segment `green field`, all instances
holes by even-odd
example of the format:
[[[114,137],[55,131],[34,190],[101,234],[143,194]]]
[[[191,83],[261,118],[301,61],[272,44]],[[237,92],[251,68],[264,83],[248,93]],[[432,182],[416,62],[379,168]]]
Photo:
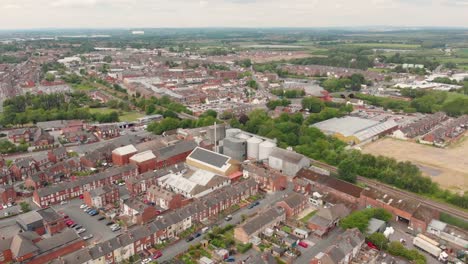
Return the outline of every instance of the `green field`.
[[[378,42],[374,43],[370,43],[364,42],[366,43],[352,43],[342,44],[342,46],[365,47],[363,48],[373,48],[392,49],[415,49],[420,48],[420,45],[416,44],[412,44],[394,43],[382,43]]]
[[[80,91],[89,91],[96,90],[96,88],[90,85],[86,84],[76,84],[72,86],[75,90]]]
[[[445,103],[455,100],[459,98],[465,99],[468,98],[468,96],[463,94],[453,92],[449,92],[448,94],[447,92],[447,98],[444,103]]]
[[[90,113],[99,113],[108,114],[114,111],[118,112],[120,121],[130,122],[131,121],[136,121],[138,117],[139,118],[144,116],[144,115],[137,112],[127,112],[116,109],[104,108],[89,108]]]

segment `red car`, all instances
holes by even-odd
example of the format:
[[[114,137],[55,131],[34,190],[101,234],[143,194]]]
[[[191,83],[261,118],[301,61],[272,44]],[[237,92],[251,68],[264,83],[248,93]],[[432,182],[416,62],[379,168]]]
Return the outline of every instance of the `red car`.
[[[83,199],[84,198],[83,194],[80,194],[79,197],[79,199]]]
[[[152,257],[153,259],[157,259],[161,257],[162,256],[162,252],[161,251],[157,251]]]
[[[308,244],[306,242],[302,241],[301,241],[297,244],[300,244],[298,245],[304,248],[308,248]]]
[[[70,220],[65,222],[67,226],[70,226],[74,224],[74,221]]]

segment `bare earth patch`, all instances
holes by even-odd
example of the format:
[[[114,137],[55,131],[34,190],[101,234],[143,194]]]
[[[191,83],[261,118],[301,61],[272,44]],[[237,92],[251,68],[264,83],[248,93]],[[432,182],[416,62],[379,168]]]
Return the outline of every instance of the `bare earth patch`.
[[[466,140],[467,134],[464,139],[460,143],[446,149],[442,149],[430,146],[388,138],[383,139],[363,146],[363,152],[375,155],[379,155],[391,157],[401,161],[410,161],[419,167],[425,176],[430,177],[433,181],[438,183],[443,188],[463,193],[468,190],[468,140]]]

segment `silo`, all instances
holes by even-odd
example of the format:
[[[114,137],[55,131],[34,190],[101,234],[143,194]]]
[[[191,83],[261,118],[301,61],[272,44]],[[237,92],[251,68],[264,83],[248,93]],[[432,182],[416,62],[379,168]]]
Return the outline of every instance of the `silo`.
[[[264,160],[268,158],[272,151],[276,146],[276,143],[269,141],[265,141],[259,144],[259,155],[258,160]]]
[[[259,146],[263,141],[263,140],[257,137],[253,137],[247,140],[247,158],[252,159],[258,160],[259,156]]]
[[[252,137],[244,133],[240,133],[235,136],[235,137],[239,139],[242,139],[247,140],[251,138]]]
[[[242,132],[240,129],[234,128],[229,128],[231,129],[227,129],[226,132],[226,137],[231,138],[233,138],[238,134]]]
[[[220,124],[216,125],[216,141],[218,141],[223,140],[226,136],[226,128],[224,124]],[[215,139],[215,126],[213,125],[214,126],[210,126],[208,130],[208,137],[210,140],[210,141],[214,143]]]
[[[223,151],[224,155],[228,156],[236,160],[240,161],[244,161],[246,158],[247,144],[246,140],[243,139],[231,138],[228,137],[223,140]]]

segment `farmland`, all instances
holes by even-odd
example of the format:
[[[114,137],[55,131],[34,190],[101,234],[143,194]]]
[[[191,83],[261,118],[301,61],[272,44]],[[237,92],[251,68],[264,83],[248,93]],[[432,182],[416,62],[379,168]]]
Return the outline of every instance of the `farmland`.
[[[387,156],[397,159],[399,161],[410,161],[419,167],[425,176],[430,177],[433,181],[438,183],[443,188],[458,192],[462,192],[468,189],[468,160],[465,158],[468,157],[468,134],[458,143],[451,147],[444,149],[437,148],[420,144],[387,138],[366,145],[363,149],[364,153]]]

